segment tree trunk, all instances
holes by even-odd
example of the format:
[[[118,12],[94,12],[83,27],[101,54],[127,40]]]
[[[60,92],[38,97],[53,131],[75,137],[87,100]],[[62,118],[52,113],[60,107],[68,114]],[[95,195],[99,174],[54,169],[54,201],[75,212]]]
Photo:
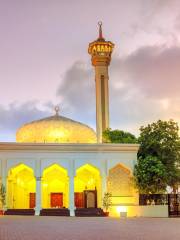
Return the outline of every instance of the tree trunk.
[[[173,194],[176,194],[177,190],[177,186],[175,185],[173,185],[172,189],[173,187],[173,192],[172,190]]]

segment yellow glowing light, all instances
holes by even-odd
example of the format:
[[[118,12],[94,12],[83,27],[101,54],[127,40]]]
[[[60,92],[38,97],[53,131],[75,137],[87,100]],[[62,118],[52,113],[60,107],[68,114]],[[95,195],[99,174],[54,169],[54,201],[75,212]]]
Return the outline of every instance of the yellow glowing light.
[[[125,206],[119,206],[118,205],[117,210],[118,213],[127,212],[127,207]]]
[[[51,208],[51,203],[50,199],[51,193],[62,193],[63,195],[63,205],[64,207],[68,207],[69,202],[68,193],[68,174],[67,170],[57,164],[53,164],[48,167],[43,171],[43,175],[42,176],[43,182],[42,187],[43,185],[42,194],[42,207],[45,208]]]
[[[113,51],[113,47],[115,47],[111,44],[113,43],[103,43],[95,42],[93,46],[93,43],[89,50],[89,52],[95,53],[98,52],[111,53]]]
[[[16,209],[22,208],[26,209],[30,207],[30,203],[29,199],[30,193],[34,193],[36,188],[36,184],[33,171],[31,168],[23,164],[20,164],[10,169],[8,173],[7,192],[7,196],[9,196],[7,200],[7,204],[9,208],[18,208]],[[13,188],[13,192],[12,194],[12,190]]]
[[[28,123],[19,128],[16,134],[16,141],[19,142],[43,143],[95,143],[97,142],[96,135],[93,129],[86,125],[82,123],[78,122],[72,120],[61,116],[56,115],[51,117],[43,119]]]
[[[24,185],[24,182],[22,181],[21,180],[20,184],[23,188]]]
[[[94,184],[94,179],[92,178],[88,181],[88,185],[90,185]]]
[[[21,179],[17,178],[17,184],[20,184],[20,180]]]
[[[17,178],[17,183],[18,185],[23,187],[24,186],[24,182],[19,178]]]
[[[98,193],[100,194],[100,189],[99,189],[101,185],[101,181],[100,174],[99,170],[97,169],[93,166],[89,164],[85,164],[76,170],[76,174],[74,186],[75,190],[75,192],[83,192],[85,189],[92,190],[96,188],[97,188]]]
[[[49,185],[47,183],[43,183],[43,187],[47,187]]]

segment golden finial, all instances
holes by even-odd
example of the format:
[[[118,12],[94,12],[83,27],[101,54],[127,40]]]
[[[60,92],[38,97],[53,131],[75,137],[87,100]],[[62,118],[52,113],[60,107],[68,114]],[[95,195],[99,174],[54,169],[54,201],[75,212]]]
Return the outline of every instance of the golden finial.
[[[103,39],[102,30],[102,21],[100,21],[98,22],[99,28],[99,39]]]
[[[55,106],[54,111],[55,109],[55,115],[58,116],[59,114],[60,109],[59,106]]]

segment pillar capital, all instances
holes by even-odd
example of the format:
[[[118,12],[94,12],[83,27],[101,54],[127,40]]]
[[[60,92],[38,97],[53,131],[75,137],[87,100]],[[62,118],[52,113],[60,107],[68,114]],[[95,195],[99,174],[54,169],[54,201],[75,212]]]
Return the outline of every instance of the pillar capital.
[[[35,179],[36,177],[36,181],[42,181],[42,177],[40,176],[36,176]]]

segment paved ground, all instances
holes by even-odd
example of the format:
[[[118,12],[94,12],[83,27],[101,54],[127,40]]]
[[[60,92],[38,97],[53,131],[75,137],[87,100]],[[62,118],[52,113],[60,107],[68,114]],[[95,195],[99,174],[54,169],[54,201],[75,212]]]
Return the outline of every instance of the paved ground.
[[[29,216],[25,217],[19,216],[0,216],[0,240],[180,240],[180,219],[173,219],[142,218],[122,219],[114,218],[94,218],[52,217],[33,217]]]

